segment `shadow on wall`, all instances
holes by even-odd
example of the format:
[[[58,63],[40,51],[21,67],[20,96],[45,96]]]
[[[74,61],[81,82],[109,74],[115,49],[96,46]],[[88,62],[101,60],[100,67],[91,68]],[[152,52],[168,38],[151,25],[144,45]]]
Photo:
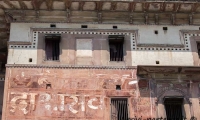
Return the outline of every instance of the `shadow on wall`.
[[[4,87],[4,81],[0,81],[0,120],[1,120],[2,114],[3,101]]]

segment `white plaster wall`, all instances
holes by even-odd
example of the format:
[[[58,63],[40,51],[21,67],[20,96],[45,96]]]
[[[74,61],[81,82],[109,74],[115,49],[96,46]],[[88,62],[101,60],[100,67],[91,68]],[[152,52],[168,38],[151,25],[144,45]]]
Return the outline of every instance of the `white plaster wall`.
[[[159,65],[181,65],[192,66],[193,64],[193,57],[191,52],[181,51],[133,51],[132,54],[132,64],[133,66],[140,65],[157,65],[156,62],[157,61],[159,61]]]
[[[35,49],[9,49],[8,52],[8,57],[7,64],[36,64],[37,58],[37,50]],[[29,59],[32,58],[32,62],[29,62]]]
[[[152,25],[117,25],[119,30],[138,30],[138,38],[136,41],[137,43],[146,44],[173,44],[177,45],[182,44],[183,41],[180,40],[180,30],[199,30],[199,26],[172,26]],[[155,51],[157,50],[152,51],[144,50],[145,51],[138,50],[140,51],[134,50],[132,48],[132,64],[133,66],[140,65],[156,65],[155,61],[159,61],[161,63],[158,65],[193,65],[193,57],[191,51]],[[50,28],[50,23],[11,23],[10,37],[10,41],[32,41],[32,37],[31,28]],[[34,60],[34,58],[37,58],[37,51],[35,50],[27,49],[29,50],[21,49],[10,49],[9,51],[8,60],[8,64],[37,64]],[[113,29],[113,25],[112,24],[74,24],[60,23],[56,23],[56,28],[76,28],[80,29],[82,25],[88,25],[88,29]],[[28,60],[29,58],[33,58],[33,62],[29,63]],[[163,31],[163,27],[168,27],[168,31]],[[153,32],[158,29],[158,33],[157,35]]]
[[[133,66],[140,65],[177,65],[190,66],[194,65],[194,62],[191,50],[190,42],[188,39],[188,45],[190,49],[186,51],[181,50],[180,51],[178,47],[178,50],[133,50],[132,53],[132,64]],[[160,45],[158,44],[178,45],[184,45],[184,42],[182,38],[181,40],[180,31],[183,30],[197,30],[200,28],[197,26],[140,26],[138,29],[138,38],[136,41],[137,43],[146,44],[155,44]],[[168,30],[166,31],[163,30],[163,27],[168,27]],[[154,30],[158,30],[158,34],[156,34],[155,35]],[[147,48],[152,48],[156,49],[156,47],[150,46]],[[159,64],[156,64],[156,61],[159,61]]]
[[[187,27],[183,26],[179,27],[180,26],[142,26],[138,28],[139,37],[137,41],[138,43],[147,44],[147,43],[150,44],[156,44],[154,43],[159,44],[181,44],[181,38],[180,40],[179,30],[188,29],[188,28],[189,27],[189,29],[194,29],[188,26],[188,27]],[[167,27],[169,29],[167,30],[163,30],[163,27]],[[158,32],[158,34],[155,34],[155,30],[159,31]],[[196,31],[198,29],[197,27]]]
[[[20,23],[21,24],[12,24],[12,26],[10,31],[11,35],[10,33],[10,37],[9,41],[25,41],[26,42],[31,41],[30,27],[29,27],[26,25],[24,25]]]
[[[79,57],[92,57],[92,39],[76,39],[76,56]]]

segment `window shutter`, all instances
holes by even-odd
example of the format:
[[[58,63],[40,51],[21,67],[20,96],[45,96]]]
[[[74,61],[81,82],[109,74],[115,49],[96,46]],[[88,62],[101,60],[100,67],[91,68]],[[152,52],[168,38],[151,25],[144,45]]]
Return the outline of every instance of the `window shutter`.
[[[59,54],[60,56],[59,48],[59,44],[61,37],[61,35],[59,34],[49,34],[45,35],[45,46],[46,60],[59,60]]]
[[[123,55],[124,57],[123,53],[123,50],[124,36],[120,35],[111,35],[108,37],[109,41],[110,53],[110,61],[123,61]]]
[[[52,41],[48,41],[47,39],[46,44],[45,50],[46,54],[46,60],[52,60],[53,58],[53,53],[52,55],[53,51],[53,48]]]

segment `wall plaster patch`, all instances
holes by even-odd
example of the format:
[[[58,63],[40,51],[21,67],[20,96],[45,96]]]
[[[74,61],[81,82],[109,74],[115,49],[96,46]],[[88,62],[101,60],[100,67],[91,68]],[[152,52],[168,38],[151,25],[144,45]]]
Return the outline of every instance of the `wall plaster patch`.
[[[133,50],[139,50],[137,51],[141,50],[145,50],[149,51],[147,50],[156,51],[188,51],[190,50],[190,46],[189,41],[190,37],[195,36],[200,36],[200,34],[199,34],[183,33],[183,47],[174,47],[176,46],[172,47],[173,46],[167,47],[153,47],[152,45],[152,48],[149,44],[149,47],[141,47],[137,45],[135,36],[133,34],[132,39],[132,44]]]
[[[38,32],[36,31],[34,31],[32,35],[32,39],[30,40],[32,40],[30,45],[19,45],[21,44],[9,45],[10,50],[11,49],[17,49],[15,48],[20,49],[37,49],[38,37]]]

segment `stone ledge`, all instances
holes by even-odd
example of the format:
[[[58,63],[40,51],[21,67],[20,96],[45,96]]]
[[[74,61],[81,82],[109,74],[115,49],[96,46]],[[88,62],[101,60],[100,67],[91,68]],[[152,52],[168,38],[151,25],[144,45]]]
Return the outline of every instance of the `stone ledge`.
[[[135,69],[138,67],[136,66],[95,66],[79,65],[37,65],[21,64],[17,64],[19,65],[13,64],[6,64],[6,67],[9,68],[55,68],[60,69],[58,68],[71,69]]]
[[[28,41],[27,42],[23,41],[10,41],[9,40],[8,45],[31,45],[32,43]]]

